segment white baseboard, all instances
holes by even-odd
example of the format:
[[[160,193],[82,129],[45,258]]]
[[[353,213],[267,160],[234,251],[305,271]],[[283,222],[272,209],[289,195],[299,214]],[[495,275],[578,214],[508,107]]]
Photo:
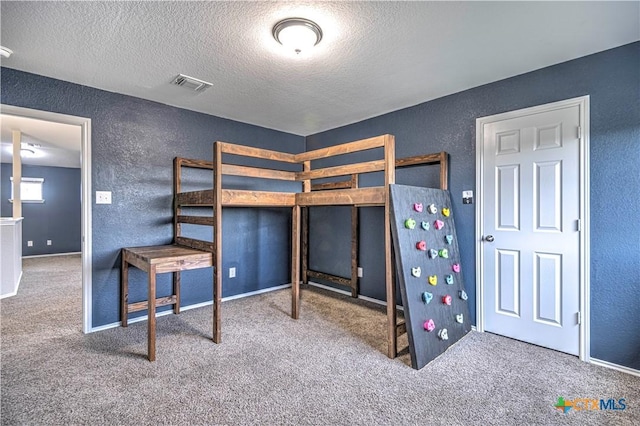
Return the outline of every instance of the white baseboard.
[[[615,370],[635,376],[640,377],[640,371],[629,367],[623,366],[613,363],[593,358],[588,361],[592,364]]]
[[[75,255],[80,255],[83,253],[79,252],[67,252],[65,253],[56,253],[50,254],[36,255],[22,256],[23,259],[35,258],[52,257],[60,256]]]
[[[309,285],[321,288],[341,294],[351,296],[351,292],[350,292],[329,286],[310,281],[308,283]],[[384,306],[388,306],[386,302],[378,299],[371,298],[366,296],[358,295],[358,299],[370,302]],[[401,311],[403,311],[403,307],[399,305],[396,305],[396,308]]]
[[[274,291],[285,289],[291,287],[291,283],[277,286],[232,296],[229,296],[221,299],[222,302],[234,300],[257,295]],[[89,333],[97,332],[119,327],[121,326],[121,321],[116,322],[96,327],[92,327],[89,331]],[[180,308],[181,311],[185,311],[189,310],[213,305],[213,300],[185,306]],[[148,320],[148,315],[144,315],[139,317],[133,318],[128,321],[128,324],[132,324]],[[173,314],[172,310],[161,311],[156,313],[156,318],[167,315]]]

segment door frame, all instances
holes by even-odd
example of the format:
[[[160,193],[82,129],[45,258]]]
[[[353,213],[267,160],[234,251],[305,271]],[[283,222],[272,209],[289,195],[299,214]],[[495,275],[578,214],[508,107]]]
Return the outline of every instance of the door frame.
[[[581,317],[579,332],[579,359],[586,362],[590,362],[590,220],[589,182],[590,170],[589,148],[590,144],[590,96],[579,97],[479,118],[476,119],[476,184],[477,192],[475,238],[476,270],[476,331],[484,332],[485,307],[484,302],[484,258],[482,248],[484,231],[483,226],[484,214],[484,155],[482,147],[484,146],[484,126],[494,122],[547,112],[569,107],[579,106],[580,137],[579,154],[579,197],[580,201],[579,212],[581,223],[581,230],[579,238],[580,251],[579,256],[579,306]]]
[[[91,175],[91,119],[87,118],[9,105],[0,104],[0,114],[30,118],[64,124],[75,125],[79,126],[81,130],[81,230],[82,240],[81,244],[82,258],[82,333],[90,333],[92,329],[92,214],[91,210],[92,204]]]

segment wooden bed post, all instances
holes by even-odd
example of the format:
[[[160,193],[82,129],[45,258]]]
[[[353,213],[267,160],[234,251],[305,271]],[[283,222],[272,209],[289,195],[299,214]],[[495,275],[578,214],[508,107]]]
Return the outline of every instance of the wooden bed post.
[[[308,274],[309,266],[308,268],[309,245],[309,211],[307,207],[302,207],[301,214],[301,228],[302,236],[301,234],[302,243],[302,280],[304,284],[308,284]],[[311,180],[303,180],[303,192],[311,192]],[[311,161],[303,161],[303,171],[309,171],[311,168]]]
[[[353,298],[357,298],[359,293],[358,268],[358,254],[359,234],[358,211],[358,207],[354,205],[351,208],[351,295]],[[358,175],[354,173],[351,177],[351,188],[358,188]]]
[[[222,151],[220,142],[215,142],[213,150],[213,171],[214,169],[213,184],[214,244],[213,281],[213,340],[216,344],[221,342],[221,304],[222,282],[223,273],[222,268],[222,206],[221,202],[222,184]]]
[[[293,319],[299,319],[300,291],[300,214],[301,210],[300,206],[297,205],[292,208],[292,259],[291,270],[292,292],[292,308],[291,315]]]
[[[397,323],[396,300],[396,292],[395,283],[393,277],[393,267],[391,233],[390,220],[390,185],[395,183],[395,139],[393,135],[385,135],[384,153],[385,163],[385,203],[384,210],[385,220],[384,224],[385,242],[385,275],[387,307],[387,319],[388,327],[387,331],[388,339],[388,358],[395,358],[397,354],[397,332],[396,327]]]

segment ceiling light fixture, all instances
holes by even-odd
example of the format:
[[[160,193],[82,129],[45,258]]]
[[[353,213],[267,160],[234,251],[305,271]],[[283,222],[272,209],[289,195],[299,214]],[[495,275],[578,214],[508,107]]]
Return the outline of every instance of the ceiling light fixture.
[[[21,148],[20,152],[21,156],[28,157],[34,157],[36,153],[35,154],[35,150],[27,148]]]
[[[12,50],[7,48],[3,46],[0,46],[0,56],[4,57],[5,58],[9,58],[13,52]]]
[[[321,29],[315,22],[302,18],[288,18],[278,22],[273,28],[272,34],[276,41],[284,46],[293,50],[297,55],[304,50],[312,47],[316,45],[321,41],[323,34]]]

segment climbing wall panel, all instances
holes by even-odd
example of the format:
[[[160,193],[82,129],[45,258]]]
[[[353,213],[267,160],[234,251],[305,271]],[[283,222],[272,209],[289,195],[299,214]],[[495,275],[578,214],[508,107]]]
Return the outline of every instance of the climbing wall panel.
[[[412,367],[418,370],[441,354],[470,331],[469,310],[460,262],[460,256],[449,192],[444,190],[400,185],[390,185],[391,203],[391,226],[395,255],[397,275],[403,303]]]

